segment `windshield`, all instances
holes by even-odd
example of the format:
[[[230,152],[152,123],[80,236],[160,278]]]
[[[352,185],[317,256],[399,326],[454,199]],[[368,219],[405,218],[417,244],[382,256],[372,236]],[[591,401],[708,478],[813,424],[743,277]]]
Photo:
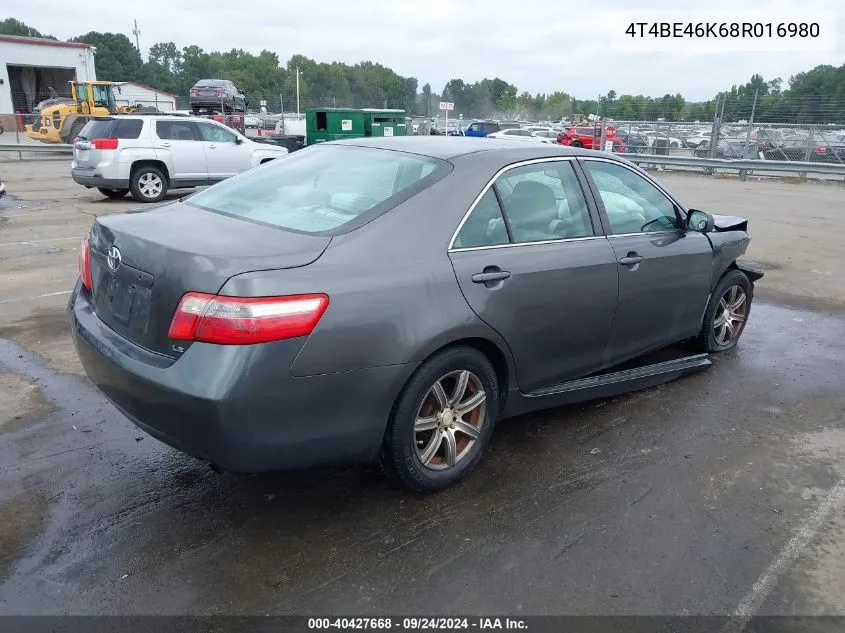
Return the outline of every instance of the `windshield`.
[[[351,229],[384,212],[433,183],[449,171],[449,163],[427,157],[370,148],[325,145],[304,149],[222,182],[190,197],[186,203],[211,211],[280,228],[309,233],[330,233],[346,225]]]

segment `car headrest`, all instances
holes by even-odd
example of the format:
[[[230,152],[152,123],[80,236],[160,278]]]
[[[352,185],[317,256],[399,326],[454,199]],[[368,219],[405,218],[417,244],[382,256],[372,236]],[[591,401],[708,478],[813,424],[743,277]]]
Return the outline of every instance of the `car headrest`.
[[[540,225],[547,226],[557,215],[557,205],[554,192],[550,187],[541,183],[532,181],[523,181],[517,183],[507,202],[507,206],[510,210],[509,219],[512,225],[536,227]]]

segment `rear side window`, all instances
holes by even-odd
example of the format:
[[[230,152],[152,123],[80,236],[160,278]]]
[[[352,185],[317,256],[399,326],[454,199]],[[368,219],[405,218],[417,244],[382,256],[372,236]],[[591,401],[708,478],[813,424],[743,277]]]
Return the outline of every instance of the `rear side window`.
[[[186,202],[209,211],[294,231],[316,234],[334,234],[355,228],[411,197],[443,177],[452,168],[447,162],[414,154],[360,147],[324,145],[307,148],[238,175],[191,196]]]
[[[117,121],[115,132],[114,134],[116,138],[125,139],[137,139],[140,135],[144,123],[140,120],[134,119],[129,119],[127,120],[121,120]]]
[[[162,139],[175,140],[187,140],[189,141],[198,140],[198,136],[195,124],[191,122],[170,120],[160,120],[155,123],[157,136]]]
[[[595,235],[585,198],[570,161],[555,161],[527,165],[509,170],[497,179],[493,188],[488,189],[465,221],[455,238],[452,248],[473,248],[514,243],[530,243],[587,237]],[[495,192],[499,193],[504,209],[504,215],[496,197]]]
[[[594,232],[585,199],[570,161],[561,161],[527,165],[510,170],[501,176],[496,184],[503,202],[505,212],[514,242],[519,243],[578,238],[592,236]]]
[[[93,140],[103,138],[138,139],[143,127],[143,121],[136,119],[92,119],[83,128],[78,137],[87,140]]]
[[[462,226],[453,243],[453,248],[473,248],[507,244],[509,239],[500,206],[493,189],[489,188],[482,197]]]

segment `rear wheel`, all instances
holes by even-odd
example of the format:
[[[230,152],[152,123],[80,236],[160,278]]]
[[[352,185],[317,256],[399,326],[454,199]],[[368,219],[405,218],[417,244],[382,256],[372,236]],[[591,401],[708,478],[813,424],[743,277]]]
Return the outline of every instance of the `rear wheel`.
[[[160,169],[149,165],[144,165],[134,170],[130,183],[130,188],[133,198],[140,202],[150,203],[157,202],[164,198],[168,188],[166,179]]]
[[[579,140],[575,140],[577,141],[573,141],[571,144],[572,147],[583,148],[583,143]]]
[[[485,356],[473,348],[461,346],[442,351],[424,363],[406,385],[393,411],[385,436],[380,456],[381,465],[387,474],[408,488],[418,492],[433,492],[453,484],[469,474],[481,457],[490,439],[499,411],[499,388],[495,370]]]
[[[98,190],[105,196],[112,199],[120,199],[126,196],[127,193],[129,193],[129,189],[124,189],[108,188],[98,187]]]
[[[696,348],[706,352],[723,352],[735,347],[743,331],[748,318],[753,297],[753,286],[745,274],[741,270],[731,269],[722,277],[714,290],[706,310],[701,331],[696,340]]]

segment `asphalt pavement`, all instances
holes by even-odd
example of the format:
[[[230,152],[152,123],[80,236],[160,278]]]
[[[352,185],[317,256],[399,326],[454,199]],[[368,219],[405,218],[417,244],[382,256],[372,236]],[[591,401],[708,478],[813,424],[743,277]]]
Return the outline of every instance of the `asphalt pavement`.
[[[32,163],[29,169],[3,173],[13,194],[0,213],[0,614],[355,614],[416,613],[695,615],[845,614],[845,291],[836,272],[845,261],[841,245],[845,191],[839,186],[802,185],[672,176],[663,181],[697,207],[750,216],[753,240],[749,256],[768,266],[770,274],[760,284],[748,326],[736,351],[716,357],[710,370],[641,392],[507,420],[496,430],[490,452],[470,479],[435,496],[405,493],[367,467],[244,476],[220,474],[150,438],[117,413],[82,376],[72,348],[64,305],[75,274],[76,248],[93,215],[132,207],[132,202],[101,202],[99,194],[74,186],[53,163]]]

